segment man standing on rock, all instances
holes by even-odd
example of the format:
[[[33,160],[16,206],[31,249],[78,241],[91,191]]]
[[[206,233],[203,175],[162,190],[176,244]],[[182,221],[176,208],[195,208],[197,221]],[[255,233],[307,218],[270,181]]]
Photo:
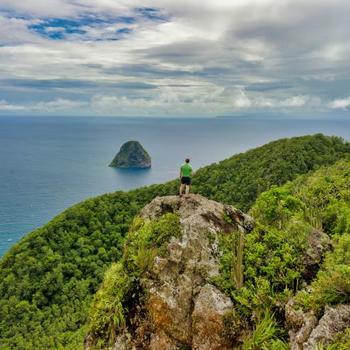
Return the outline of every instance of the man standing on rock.
[[[188,163],[190,163],[190,159],[186,158],[185,163],[181,166],[180,171],[180,178],[181,182],[180,189],[180,196],[182,196],[185,190],[185,193],[187,196],[190,190],[191,182],[191,178],[193,170],[191,165]]]

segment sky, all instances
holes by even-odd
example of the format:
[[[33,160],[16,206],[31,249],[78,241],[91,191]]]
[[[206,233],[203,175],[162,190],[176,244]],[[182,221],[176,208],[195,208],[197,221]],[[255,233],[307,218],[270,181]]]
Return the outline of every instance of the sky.
[[[238,115],[289,115],[298,116],[341,115],[347,117],[350,109],[350,0],[156,0],[0,0],[0,115],[159,116],[203,116],[208,117]]]

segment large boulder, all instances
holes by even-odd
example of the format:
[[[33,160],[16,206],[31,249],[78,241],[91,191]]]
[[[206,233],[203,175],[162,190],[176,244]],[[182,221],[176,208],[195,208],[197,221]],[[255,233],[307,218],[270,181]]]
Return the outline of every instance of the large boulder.
[[[150,270],[141,281],[142,287],[146,296],[139,308],[136,327],[127,327],[119,338],[115,348],[126,349],[138,348],[155,350],[161,349],[166,350],[194,349],[198,350],[233,349],[232,343],[224,329],[224,318],[227,313],[232,312],[233,304],[229,297],[224,294],[214,286],[212,282],[213,278],[219,274],[219,259],[220,255],[219,234],[234,234],[239,231],[243,234],[253,228],[253,221],[249,216],[234,208],[205,198],[199,195],[192,195],[187,197],[169,196],[156,198],[141,211],[141,217],[145,220],[154,220],[167,213],[175,213],[179,215],[182,233],[179,238],[172,237],[167,246],[167,254],[156,257]]]

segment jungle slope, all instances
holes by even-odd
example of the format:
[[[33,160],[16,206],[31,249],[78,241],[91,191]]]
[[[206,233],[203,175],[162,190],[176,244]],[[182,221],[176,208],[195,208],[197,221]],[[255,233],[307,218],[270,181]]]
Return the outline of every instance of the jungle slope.
[[[44,226],[28,235],[12,248],[0,262],[0,338],[1,349],[53,349],[57,348],[76,349],[80,345],[85,333],[84,326],[92,299],[102,280],[104,273],[112,261],[118,261],[122,254],[122,245],[132,220],[142,207],[156,196],[176,194],[178,182],[172,181],[165,184],[151,186],[127,192],[117,192],[90,199],[68,209]],[[319,135],[279,140],[198,170],[194,179],[194,191],[215,200],[230,204],[244,210],[249,209],[259,194],[274,185],[279,185],[324,165],[330,165],[350,154],[350,145],[335,137],[327,137]]]

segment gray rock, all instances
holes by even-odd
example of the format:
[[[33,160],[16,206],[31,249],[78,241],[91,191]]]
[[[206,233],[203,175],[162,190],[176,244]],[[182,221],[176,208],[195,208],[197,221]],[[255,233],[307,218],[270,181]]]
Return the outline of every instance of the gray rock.
[[[318,324],[312,331],[308,340],[303,346],[303,350],[311,350],[315,349],[317,344],[321,344],[326,345],[330,343],[334,338],[336,334],[344,330],[350,326],[350,305],[339,305],[335,307],[326,307],[325,312]]]
[[[316,350],[318,344],[327,345],[334,339],[337,333],[341,332],[350,326],[350,305],[339,305],[335,307],[326,307],[324,314],[319,321],[316,317],[313,311],[306,312],[294,309],[294,301],[290,300],[285,308],[287,325],[289,329],[290,343],[290,350]]]
[[[327,234],[320,230],[313,229],[310,234],[308,238],[308,248],[306,252],[304,259],[304,263],[305,269],[303,273],[303,278],[307,280],[307,281],[311,281],[316,275],[325,253],[331,248],[331,240]]]
[[[145,220],[153,220],[169,212],[178,213],[182,231],[181,238],[172,237],[167,246],[167,254],[155,258],[151,269],[141,282],[146,294],[144,302],[145,316],[141,324],[148,323],[147,330],[150,334],[148,343],[141,344],[143,349],[156,349],[173,350],[186,348],[202,350],[217,349],[232,349],[230,341],[225,334],[223,320],[224,314],[232,309],[233,305],[230,299],[211,284],[211,277],[219,275],[218,234],[223,232],[229,234],[238,230],[244,233],[253,228],[253,220],[249,217],[236,209],[205,198],[199,195],[192,194],[187,197],[170,196],[164,197],[157,197],[142,210],[140,215]],[[133,349],[131,344],[127,349]]]
[[[299,309],[295,310],[294,307],[295,303],[292,298],[287,304],[285,308],[286,323],[289,329],[290,345],[290,350],[303,350],[303,343],[307,341],[311,333],[316,326],[318,321],[315,315],[312,311],[306,313]]]
[[[192,315],[192,330],[193,334],[192,343],[192,349],[201,350],[207,350],[232,349],[232,346],[229,341],[224,339],[222,335],[224,330],[223,316],[233,308],[233,303],[229,298],[212,285],[206,284],[201,289],[194,302],[194,309]]]

